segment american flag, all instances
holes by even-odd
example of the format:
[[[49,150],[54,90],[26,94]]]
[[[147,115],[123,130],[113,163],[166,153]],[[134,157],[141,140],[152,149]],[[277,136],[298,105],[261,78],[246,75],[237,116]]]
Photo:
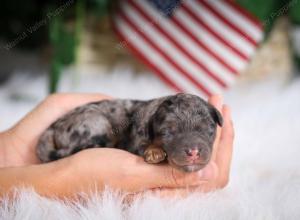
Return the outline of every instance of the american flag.
[[[113,20],[115,30],[122,40],[122,45],[125,45],[156,74],[169,85],[179,92],[187,92],[206,97],[216,93],[220,94],[227,88],[234,83],[236,78],[246,66],[249,62],[263,36],[263,31],[261,23],[249,13],[232,1],[209,0],[122,0],[116,13]]]

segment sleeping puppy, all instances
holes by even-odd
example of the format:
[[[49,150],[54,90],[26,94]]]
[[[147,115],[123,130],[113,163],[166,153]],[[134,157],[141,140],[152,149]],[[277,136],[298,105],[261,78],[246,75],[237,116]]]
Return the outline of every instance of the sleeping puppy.
[[[144,101],[120,99],[99,101],[81,106],[68,113],[53,123],[41,136],[37,146],[37,154],[42,162],[48,162],[62,158],[88,148],[104,147],[119,148],[144,157],[146,162],[155,164],[167,160],[170,165],[181,170],[188,172],[198,171],[208,164],[211,157],[213,144],[216,134],[217,125],[222,126],[223,120],[219,111],[199,97],[195,95],[180,93],[175,95]]]

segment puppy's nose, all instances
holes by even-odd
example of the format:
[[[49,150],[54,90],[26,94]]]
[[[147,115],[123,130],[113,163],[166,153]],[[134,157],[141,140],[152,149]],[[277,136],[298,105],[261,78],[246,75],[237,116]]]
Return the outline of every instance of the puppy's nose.
[[[186,149],[185,151],[187,155],[188,156],[192,158],[197,159],[199,156],[199,150],[195,148],[191,148],[193,149]]]

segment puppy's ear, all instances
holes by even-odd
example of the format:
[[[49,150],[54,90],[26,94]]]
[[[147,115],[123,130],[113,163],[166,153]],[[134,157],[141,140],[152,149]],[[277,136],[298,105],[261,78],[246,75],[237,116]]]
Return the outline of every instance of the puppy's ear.
[[[174,103],[173,97],[171,97],[169,98],[164,101],[163,101],[162,105],[163,105],[167,107],[169,107],[173,105]]]
[[[221,114],[215,107],[211,106],[210,107],[210,114],[215,122],[220,126],[224,125],[223,124],[223,118]]]
[[[154,139],[154,124],[159,124],[163,122],[167,113],[167,112],[172,111],[174,103],[174,97],[172,96],[168,97],[166,97],[166,99],[156,106],[156,110],[155,111],[150,117],[148,123],[148,133],[151,141],[152,140]]]

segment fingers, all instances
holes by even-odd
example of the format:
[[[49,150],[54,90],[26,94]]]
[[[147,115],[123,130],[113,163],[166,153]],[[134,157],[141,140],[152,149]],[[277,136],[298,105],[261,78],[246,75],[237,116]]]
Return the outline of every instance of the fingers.
[[[50,105],[60,109],[61,111],[66,112],[81,105],[87,104],[88,103],[97,101],[105,99],[109,99],[112,98],[106,95],[98,94],[86,94],[66,93],[58,93],[60,94],[55,94],[51,95],[45,99],[42,103],[42,105]]]
[[[178,195],[178,191],[171,190],[175,188],[191,186],[198,186],[197,191],[203,191],[205,192],[224,187],[228,184],[229,178],[233,147],[234,135],[234,130],[229,107],[225,105],[222,110],[222,112],[224,119],[224,124],[220,134],[219,141],[215,142],[218,143],[215,159],[210,162],[204,169],[198,172],[194,173],[187,173],[181,172],[169,166],[165,166],[160,169],[152,170],[152,173],[156,175],[151,177],[155,180],[149,188],[163,187],[164,189],[159,192],[160,195],[165,196],[170,196]],[[185,195],[189,191],[182,190],[184,191],[179,191],[179,195]],[[169,189],[165,189],[166,188],[171,188]]]
[[[154,189],[150,191],[155,195],[161,198],[175,198],[173,197],[180,198],[185,198],[191,194],[192,191],[193,193],[193,189],[189,188],[171,189],[173,188],[166,188],[162,189]]]
[[[211,162],[203,169],[198,172],[192,173],[185,173],[166,165],[162,166],[151,166],[157,168],[148,173],[153,177],[149,179],[155,180],[151,184],[150,188],[163,187],[171,188],[193,186],[197,186],[201,185],[205,191],[211,190],[217,186],[219,188],[220,183],[218,181],[226,182],[229,172],[231,158],[232,146],[232,139],[228,135],[232,130],[230,127],[231,123],[230,114],[228,107],[224,107],[222,111],[223,102],[222,97],[218,95],[214,95],[209,99],[209,103],[212,105],[222,113],[224,118],[224,126],[225,130],[223,134],[222,129],[218,126],[215,140],[213,153]],[[226,155],[222,156],[224,151]],[[218,163],[214,162],[218,159]]]
[[[195,187],[177,188],[160,188],[154,189],[149,192],[152,192],[155,196],[159,196],[161,198],[181,198],[183,199],[189,196],[193,193],[195,192],[199,192],[203,193],[206,192],[210,192],[216,188],[208,188],[207,185],[203,184],[202,186]]]
[[[146,181],[147,188],[156,188],[160,187],[169,188],[178,188],[192,186],[197,186],[204,183],[216,178],[217,168],[214,163],[211,163],[203,169],[197,172],[187,173],[174,168],[169,165],[149,165],[146,170],[141,171],[147,174],[148,177]]]
[[[196,187],[190,187],[186,188],[158,188],[147,190],[141,192],[128,194],[125,196],[123,201],[129,204],[133,202],[136,198],[140,198],[148,195],[152,195],[156,197],[169,199],[171,198],[172,199],[176,198],[183,199],[192,194],[190,193],[197,192],[202,192],[202,190],[200,190]]]
[[[224,117],[224,126],[223,126],[219,144],[218,151],[216,157],[216,162],[219,169],[219,173],[218,182],[223,188],[228,183],[229,179],[231,162],[232,158],[233,147],[234,135],[234,130],[229,107],[225,105],[222,112]]]
[[[45,123],[49,123],[49,121],[53,121],[56,118],[61,116],[72,109],[84,104],[109,98],[108,96],[97,94],[74,94],[63,93],[59,94],[54,94],[49,96],[42,102],[20,122],[24,123],[34,119],[38,118],[39,121]]]
[[[222,113],[222,111],[223,101],[222,96],[218,95],[214,95],[209,98],[208,102],[212,105],[221,113]],[[215,140],[213,147],[212,157],[211,160],[214,161],[215,161],[217,152],[218,150],[219,143],[221,132],[221,127],[217,126],[217,128]]]
[[[108,96],[97,94],[53,94],[48,97],[41,103],[32,111],[25,116],[19,123],[15,125],[12,129],[15,135],[25,143],[29,143],[31,146],[36,144],[36,140],[45,129],[54,121],[70,110],[79,106],[87,103],[109,98]]]
[[[214,95],[210,97],[208,101],[208,102],[221,112],[223,103],[223,99],[221,95]]]

